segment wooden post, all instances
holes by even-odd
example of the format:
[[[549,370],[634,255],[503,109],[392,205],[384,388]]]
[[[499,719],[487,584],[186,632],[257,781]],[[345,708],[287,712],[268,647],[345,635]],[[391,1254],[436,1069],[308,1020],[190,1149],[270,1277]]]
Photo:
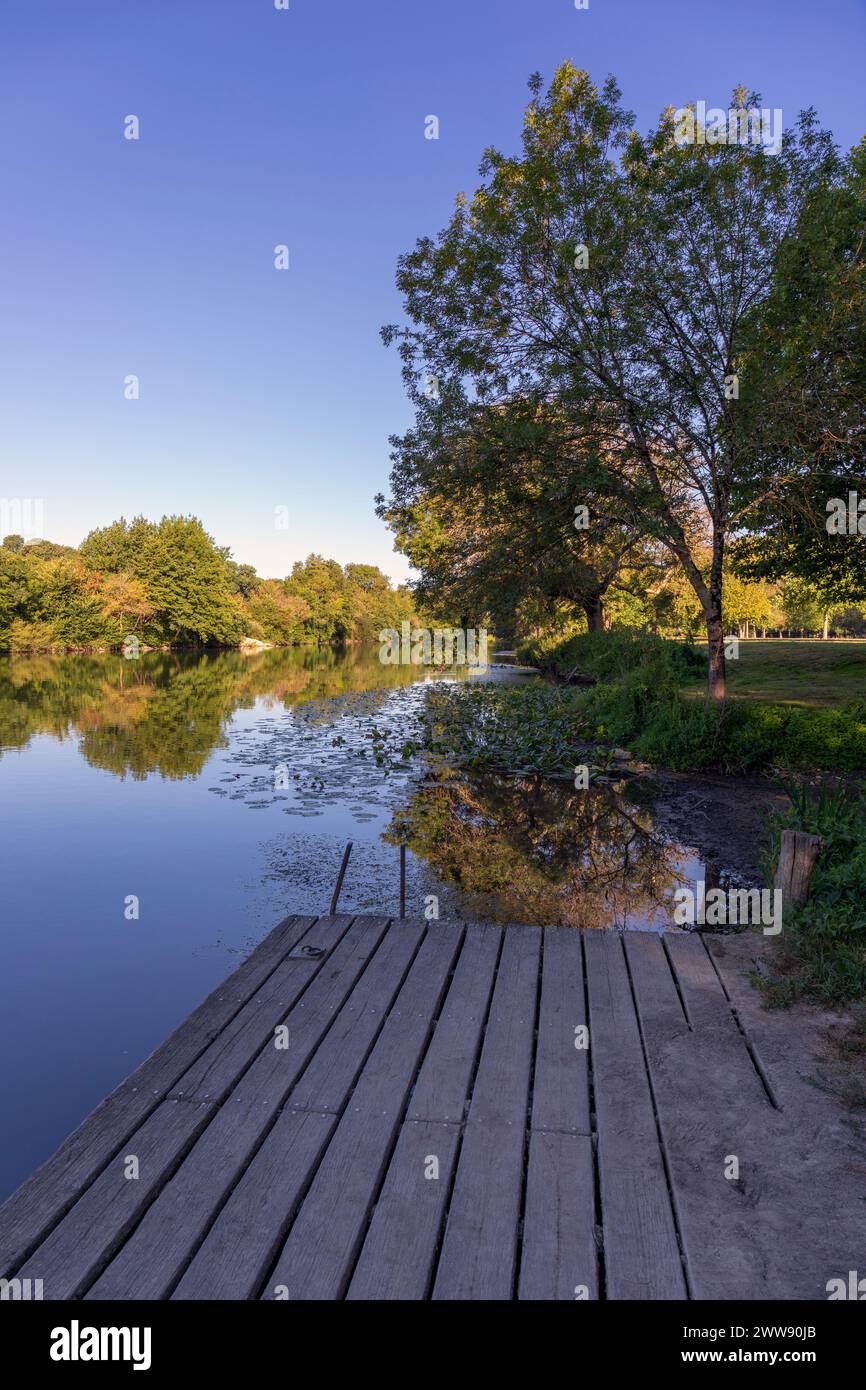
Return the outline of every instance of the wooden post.
[[[353,841],[348,841],[343,856],[330,906],[330,915],[334,916],[336,912],[337,903],[342,886],[349,858],[353,845]]]
[[[810,833],[786,829],[782,833],[778,862],[774,878],[774,887],[782,890],[784,905],[798,906],[807,900],[809,881],[822,844],[821,837]]]

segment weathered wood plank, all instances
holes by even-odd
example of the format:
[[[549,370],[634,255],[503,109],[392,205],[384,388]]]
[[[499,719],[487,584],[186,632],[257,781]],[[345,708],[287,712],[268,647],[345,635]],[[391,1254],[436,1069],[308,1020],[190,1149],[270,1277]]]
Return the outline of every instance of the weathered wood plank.
[[[0,1207],[0,1276],[8,1276],[48,1233],[98,1173],[165,1096],[176,1081],[267,979],[290,949],[300,943],[317,919],[293,916],[279,923],[229,978],[216,988],[118,1088],[96,1107],[43,1165]]]
[[[577,1029],[587,1025],[583,965],[580,934],[572,928],[548,927],[543,929],[543,960],[531,1123],[533,1129],[545,1129],[588,1135],[591,1129],[590,1122],[587,1049],[577,1047]]]
[[[590,1055],[595,1103],[607,1298],[633,1300],[684,1299],[687,1293],[643,1051],[619,933],[586,932],[584,942],[590,1012]]]
[[[597,1249],[595,1235],[595,1208],[592,1142],[588,1136],[535,1130],[530,1138],[526,1199],[521,1250],[518,1296],[521,1300],[553,1301],[598,1299]]]
[[[210,1118],[214,1108],[209,1104],[166,1100],[160,1103],[119,1154],[108,1165],[22,1267],[21,1276],[43,1279],[45,1299],[62,1300],[77,1298],[112,1257],[154,1195]],[[137,1159],[138,1177],[127,1176],[129,1159]]]
[[[758,968],[763,952],[764,940],[756,933],[745,932],[718,936],[702,935],[701,941],[720,978],[720,987],[725,991],[738,1021],[743,1028],[766,1083],[776,1102],[782,1106],[805,1099],[802,1084],[802,1058],[796,1054],[792,1057],[790,1019],[796,1015],[791,1010],[775,1011],[766,1009],[761,993],[753,985],[750,974]],[[814,1052],[814,1043],[804,1046],[803,1032],[823,1032],[825,1025],[820,1014],[810,1012],[808,1018],[813,1026],[808,1031],[802,1028],[807,1019],[799,1020],[795,1030],[799,1037],[801,1052]],[[813,1091],[811,1099],[818,1103],[818,1094]]]
[[[529,1089],[539,980],[540,932],[530,927],[507,927],[461,1152],[433,1292],[433,1299],[507,1299],[513,1296],[517,1233],[522,1193],[523,1154],[526,1141]]]
[[[268,1281],[263,1297],[272,1298],[278,1286],[285,1286],[291,1299],[329,1299],[341,1297],[348,1282],[370,1212],[386,1166],[410,1088],[418,1070],[462,937],[461,929],[432,923],[367,1063]]]
[[[407,1110],[407,1119],[461,1122],[464,1118],[470,1081],[476,1062],[502,941],[502,928],[483,924],[467,925],[463,946],[442,1009]]]
[[[679,984],[690,1020],[695,1029],[715,1027],[721,1029],[727,1037],[736,1037],[738,1032],[730,1006],[706,950],[700,933],[672,934],[665,939],[665,945]]]
[[[402,1128],[347,1294],[349,1300],[421,1300],[427,1298],[460,1136],[459,1125],[407,1120]],[[434,1177],[431,1162],[434,1158],[438,1166]]]
[[[285,1234],[337,1123],[337,1115],[284,1110],[209,1232],[171,1296],[174,1300],[248,1300],[256,1297],[263,1278],[280,1250]]]
[[[186,1272],[174,1296],[180,1298],[253,1298],[282,1244],[295,1211],[321,1154],[316,1135],[330,1136],[377,1033],[401,985],[425,930],[423,926],[394,923],[330,1028],[324,1045],[319,1048],[301,1079],[302,1086],[311,1070],[318,1081],[304,1092],[304,1100],[324,1102],[310,1113],[328,1112],[328,1125],[304,1126],[294,1108],[298,1087],[292,1092],[291,1109],[284,1112],[232,1192]],[[253,1076],[255,1065],[239,1085],[243,1088]],[[234,1252],[223,1273],[228,1250]],[[321,1062],[331,1056],[339,1065]]]
[[[361,978],[330,1029],[325,1043],[311,1060],[292,1093],[291,1109],[340,1113],[412,963],[425,934],[425,925],[398,921],[392,923],[372,962]]]
[[[321,970],[330,968],[330,956],[349,928],[352,917],[319,919],[308,939],[327,952],[324,957],[313,959],[285,958],[171,1089],[170,1096],[185,1100],[219,1101],[227,1095],[237,1080],[262,1048],[273,1039],[275,1027],[281,1023]]]
[[[240,1081],[186,1157],[176,1174],[163,1188],[135,1230],[86,1296],[95,1299],[154,1299],[166,1297],[201,1242],[215,1214],[246,1167],[300,1073],[327,1032],[385,932],[388,918],[355,920],[285,1020],[289,1046],[278,1049],[272,1039]]]

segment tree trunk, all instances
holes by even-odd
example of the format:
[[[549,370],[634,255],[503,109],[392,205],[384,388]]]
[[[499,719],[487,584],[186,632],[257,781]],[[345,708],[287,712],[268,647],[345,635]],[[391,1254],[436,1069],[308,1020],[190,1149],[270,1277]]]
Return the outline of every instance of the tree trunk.
[[[604,615],[602,599],[598,596],[584,600],[582,606],[587,617],[588,631],[595,632],[604,630]]]
[[[719,603],[715,614],[707,617],[707,635],[709,654],[708,694],[710,699],[723,700],[726,695],[725,649],[724,632]]]
[[[829,619],[830,615],[828,611],[824,613],[823,622],[823,627],[822,636],[823,640],[828,640],[829,634]]]

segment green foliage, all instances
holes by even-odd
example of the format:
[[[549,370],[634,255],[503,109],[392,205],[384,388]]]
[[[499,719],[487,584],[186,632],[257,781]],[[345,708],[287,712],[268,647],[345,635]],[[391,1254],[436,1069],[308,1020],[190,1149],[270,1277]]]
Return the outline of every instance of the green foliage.
[[[623,677],[635,670],[643,671],[648,681],[680,684],[705,675],[707,663],[706,653],[691,644],[669,641],[639,629],[620,628],[609,632],[579,634],[562,643],[546,644],[542,641],[528,644],[523,650],[528,659],[543,665],[562,677],[572,673],[594,676],[601,681],[609,681]]]
[[[808,446],[833,438],[837,454],[862,449],[864,284],[863,189],[866,148],[846,163],[810,110],[789,124],[772,154],[755,140],[680,141],[672,105],[642,138],[612,76],[599,86],[570,62],[563,62],[547,90],[533,78],[519,152],[485,151],[475,196],[463,197],[438,237],[423,236],[398,264],[407,323],[385,328],[384,341],[398,343],[417,423],[396,445],[392,503],[383,511],[434,589],[454,574],[478,579],[481,592],[535,578],[541,591],[580,600],[604,599],[611,567],[635,562],[650,574],[663,551],[690,586],[705,622],[710,652],[710,694],[724,697],[723,599],[725,547],[748,513],[757,533],[772,532],[796,472],[809,469]],[[467,425],[472,482],[486,481],[480,499],[501,498],[489,532],[470,505],[450,519],[446,510],[455,486],[464,502]],[[607,524],[566,545],[574,482],[584,501],[616,504]],[[737,89],[731,105],[741,110],[762,106],[758,94]],[[510,422],[501,449],[489,444],[497,422]],[[538,422],[555,427],[549,439],[530,437]],[[479,575],[479,555],[489,556],[492,568]]]
[[[415,618],[411,596],[404,588],[393,589],[388,578],[372,565],[346,565],[314,555],[296,565],[288,580],[261,580],[251,565],[236,563],[226,549],[217,546],[196,517],[169,516],[156,523],[141,516],[92,531],[78,550],[44,541],[25,544],[12,535],[0,549],[0,647],[21,650],[114,648],[132,634],[146,647],[234,646],[245,636],[281,645],[376,638],[381,629]]]
[[[434,685],[428,693],[426,709],[422,717],[424,730],[423,743],[428,752],[455,765],[474,770],[495,769],[516,773],[562,774],[575,766],[584,726],[575,691],[542,684],[512,686],[472,683]]]
[[[301,598],[287,593],[283,584],[275,580],[267,580],[259,583],[243,605],[245,620],[245,635],[280,645],[290,645],[302,641],[304,634],[304,624],[310,615],[309,605]]]
[[[638,758],[678,771],[722,771],[732,773],[755,773],[779,767],[856,771],[866,767],[866,704],[853,703],[825,709],[735,701],[711,703],[683,697],[674,691],[654,691],[651,683],[633,674],[618,683],[600,686],[586,696],[586,712],[610,740],[626,744]]]
[[[770,1002],[782,1006],[803,995],[812,997],[832,1008],[866,996],[866,805],[861,794],[855,794],[841,784],[831,788],[823,784],[816,797],[804,784],[789,784],[790,808],[769,818],[772,844],[764,866],[770,882],[784,828],[819,834],[823,843],[811,879],[809,897],[803,906],[785,913],[784,929],[774,945],[772,975],[757,977]]]
[[[378,633],[385,628],[399,628],[401,621],[414,619],[414,606],[408,591],[402,588],[392,589],[389,579],[376,566],[351,563],[342,568],[336,561],[314,554],[302,562],[296,562],[285,586],[286,593],[304,601],[308,611],[302,622],[305,640],[321,643],[336,641],[378,640]]]
[[[589,691],[537,683],[517,686],[473,685],[435,689],[428,698],[426,743],[429,749],[462,766],[565,775],[583,760],[589,745],[625,745],[637,759],[678,771],[757,773],[780,767],[854,771],[866,768],[866,702],[857,701],[826,708],[741,701],[710,702],[681,695],[679,686],[700,677],[706,660],[700,649],[642,634],[582,634],[555,648],[553,664],[563,673],[576,669],[599,680]]]

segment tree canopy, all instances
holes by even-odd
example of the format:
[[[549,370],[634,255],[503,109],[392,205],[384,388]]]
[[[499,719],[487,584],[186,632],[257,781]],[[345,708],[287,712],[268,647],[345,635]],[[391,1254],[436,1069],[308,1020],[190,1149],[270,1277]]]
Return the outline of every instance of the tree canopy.
[[[235,646],[243,636],[282,645],[309,642],[324,643],[376,639],[380,630],[414,617],[414,606],[407,590],[395,587],[374,565],[341,565],[314,555],[296,563],[286,579],[260,579],[252,565],[237,563],[226,549],[218,546],[196,517],[168,516],[155,523],[140,516],[91,531],[77,550],[43,541],[24,543],[21,537],[9,536],[0,548],[0,647],[23,649],[83,649],[120,647],[132,635],[144,646]]]
[[[454,441],[485,434],[493,411],[512,424],[522,402],[558,421],[569,450],[536,457],[531,479],[548,522],[563,528],[563,474],[588,507],[597,548],[618,549],[617,528],[637,522],[650,562],[661,547],[684,575],[700,606],[710,650],[710,693],[724,696],[724,585],[727,549],[740,534],[780,510],[796,476],[815,467],[807,445],[832,435],[835,460],[862,451],[862,345],[864,316],[862,148],[845,161],[811,111],[805,111],[773,151],[757,140],[680,142],[672,108],[645,137],[636,131],[612,77],[599,88],[570,63],[563,63],[545,94],[539,76],[531,79],[520,154],[484,153],[481,185],[471,199],[459,195],[454,214],[436,239],[425,236],[399,261],[398,278],[408,322],[383,329],[385,341],[399,343],[407,387],[418,412],[415,432],[395,442],[392,507],[380,503],[404,538],[418,521],[429,548],[431,513],[440,519],[455,479]],[[558,548],[576,591],[587,546]],[[445,543],[456,557],[471,546],[454,516]],[[504,441],[498,456],[510,482],[517,434]],[[732,110],[760,108],[759,96],[736,89]],[[406,490],[412,453],[423,489]],[[459,514],[467,534],[478,524],[476,507]],[[831,247],[810,258],[829,222]]]

